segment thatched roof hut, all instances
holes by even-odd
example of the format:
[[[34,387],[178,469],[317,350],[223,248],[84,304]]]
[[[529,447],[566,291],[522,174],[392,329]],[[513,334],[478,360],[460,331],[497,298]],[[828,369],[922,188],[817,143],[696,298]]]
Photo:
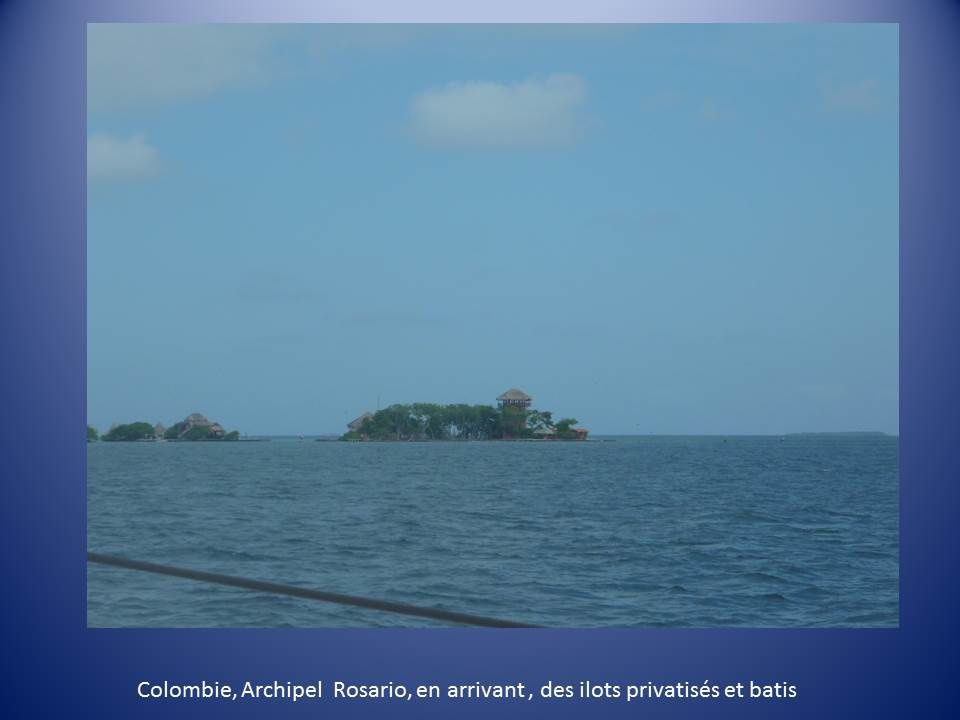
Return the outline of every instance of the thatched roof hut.
[[[208,426],[212,424],[202,413],[192,413],[185,418],[184,422],[191,427],[198,426]]]
[[[521,390],[515,388],[511,388],[497,397],[498,404],[501,408],[507,406],[514,406],[526,408],[532,403],[532,398]]]

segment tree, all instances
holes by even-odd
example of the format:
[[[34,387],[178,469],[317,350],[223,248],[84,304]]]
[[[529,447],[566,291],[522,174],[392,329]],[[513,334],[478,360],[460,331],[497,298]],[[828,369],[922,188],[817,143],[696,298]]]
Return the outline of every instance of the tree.
[[[345,433],[341,436],[341,440],[376,440],[380,441],[417,440],[480,440],[528,438],[533,436],[533,430],[541,428],[549,429],[554,427],[551,412],[530,410],[515,406],[507,406],[499,409],[486,405],[416,403],[412,404],[395,404],[380,410],[365,419],[358,430]],[[570,428],[578,421],[567,417],[563,422],[564,437],[571,438],[576,436]]]
[[[503,438],[517,438],[529,436],[531,432],[527,424],[527,412],[524,408],[512,405],[508,405],[503,407],[501,411]]]
[[[533,410],[529,412],[528,419],[528,424],[532,430],[541,430],[539,429],[549,430],[553,428],[552,415],[551,411],[541,411]]]
[[[117,425],[111,428],[109,432],[101,438],[105,441],[134,441],[152,438],[154,434],[154,426],[150,423],[141,421],[133,423]]]
[[[477,406],[477,424],[479,435],[478,439],[488,439],[501,438],[503,435],[503,426],[501,414],[494,407],[482,405],[484,406]]]
[[[191,441],[213,439],[211,436],[211,427],[206,425],[195,425],[181,435],[179,439]]]
[[[99,440],[99,435],[98,431],[93,427],[88,424],[86,428],[87,436],[87,442],[93,442]]]
[[[165,431],[164,438],[168,440],[176,440],[188,427],[186,423],[181,421],[181,422],[176,423]]]
[[[555,423],[556,432],[558,437],[563,438],[571,438],[575,436],[571,428],[578,423],[577,419],[573,418],[563,418]]]

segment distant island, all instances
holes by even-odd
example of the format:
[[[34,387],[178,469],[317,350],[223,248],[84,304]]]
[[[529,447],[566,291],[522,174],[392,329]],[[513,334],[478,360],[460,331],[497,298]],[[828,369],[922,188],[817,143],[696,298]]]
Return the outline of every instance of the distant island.
[[[873,431],[866,430],[862,431],[811,431],[791,433],[786,434],[789,437],[800,437],[811,436],[815,437],[822,436],[865,436],[869,437],[884,436],[891,436],[890,434],[882,431]]]
[[[459,440],[585,440],[588,434],[587,429],[574,427],[578,421],[574,418],[564,418],[554,421],[551,412],[529,409],[533,399],[521,390],[511,388],[497,398],[497,407],[485,405],[452,404],[444,405],[428,403],[396,404],[375,412],[366,412],[348,424],[348,431],[339,438],[345,441],[434,441]]]
[[[205,416],[199,413],[192,413],[183,420],[166,429],[161,423],[153,424],[143,421],[124,424],[114,424],[104,435],[99,435],[95,428],[87,425],[87,442],[99,440],[107,442],[158,441],[235,441],[239,439],[239,431],[227,432],[219,423],[208,420]]]

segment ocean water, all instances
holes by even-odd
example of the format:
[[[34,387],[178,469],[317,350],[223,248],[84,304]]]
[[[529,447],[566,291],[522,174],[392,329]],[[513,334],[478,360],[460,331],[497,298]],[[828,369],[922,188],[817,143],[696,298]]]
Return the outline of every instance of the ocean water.
[[[899,615],[898,450],[896,437],[868,435],[806,435],[785,437],[621,437],[583,442],[347,443],[289,439],[232,443],[95,443],[88,446],[88,550],[138,559],[551,626],[584,627],[605,626],[896,627]],[[221,627],[436,626],[440,623],[89,564],[87,605],[89,626]]]

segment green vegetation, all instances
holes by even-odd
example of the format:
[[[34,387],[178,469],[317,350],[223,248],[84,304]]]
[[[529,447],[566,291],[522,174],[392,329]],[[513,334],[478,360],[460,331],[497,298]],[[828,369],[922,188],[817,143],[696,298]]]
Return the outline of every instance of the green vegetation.
[[[552,419],[552,413],[548,411],[529,410],[528,412],[527,423],[532,431],[543,430],[549,430],[555,427]]]
[[[169,440],[202,441],[238,441],[241,434],[237,431],[226,432],[220,424],[209,420],[201,414],[194,413],[167,429],[159,424],[155,426],[145,422],[117,425],[113,426],[109,432],[99,439],[109,441],[131,441],[164,439]],[[94,434],[92,439],[96,439],[96,430],[88,426],[88,441],[91,441],[91,430]]]
[[[532,437],[532,432],[528,426],[527,421],[528,411],[522,408],[515,406],[506,406],[499,410],[500,422],[500,433],[494,438],[515,438]]]
[[[178,439],[190,441],[205,440],[214,439],[210,426],[195,426],[190,428],[182,435]]]
[[[98,431],[93,427],[88,424],[86,428],[87,438],[87,442],[94,442],[99,439],[99,435]]]
[[[393,405],[378,412],[366,419],[358,432],[348,432],[341,439],[360,439],[364,437],[381,440],[394,440],[489,439],[503,435],[502,417],[497,410],[489,406],[460,404],[444,405],[419,403],[411,405]]]
[[[239,439],[239,431],[234,431],[227,433],[214,429],[220,426],[206,425],[197,425],[190,428],[174,439],[186,441],[234,441]]]
[[[340,440],[392,440],[396,441],[529,439],[547,436],[573,440],[577,436],[571,429],[577,420],[568,418],[563,420],[563,435],[559,433],[560,423],[554,425],[550,411],[527,410],[516,406],[507,406],[500,409],[485,405],[415,403],[390,405],[365,419],[359,429],[345,433]]]
[[[226,432],[219,423],[211,422],[202,416],[189,416],[184,420],[176,423],[164,431],[164,438],[168,440],[193,441],[234,441],[239,440],[239,431]]]
[[[578,422],[575,418],[565,418],[558,421],[555,425],[556,436],[561,439],[572,439],[576,437],[576,435],[571,428]]]
[[[152,439],[154,435],[154,426],[147,422],[135,422],[128,424],[122,424],[113,426],[106,434],[102,436],[102,440],[107,441],[134,441],[146,439]]]

